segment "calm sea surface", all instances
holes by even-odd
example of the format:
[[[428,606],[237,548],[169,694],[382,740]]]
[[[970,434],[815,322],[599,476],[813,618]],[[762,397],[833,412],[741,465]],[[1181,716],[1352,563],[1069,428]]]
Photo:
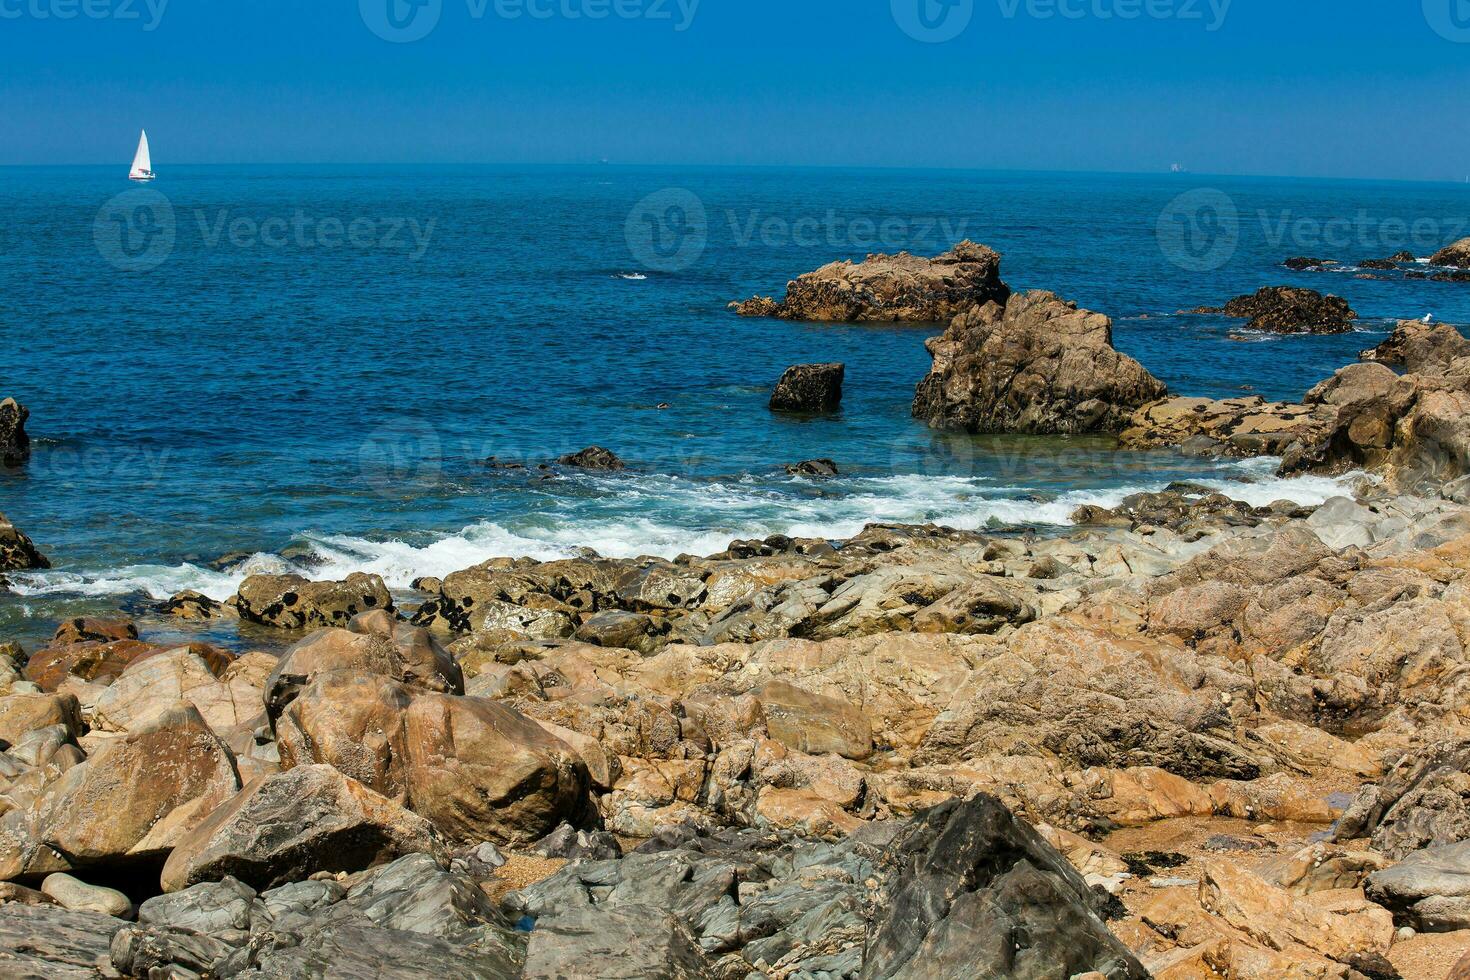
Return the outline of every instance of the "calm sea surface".
[[[224,598],[247,571],[299,567],[321,577],[359,568],[383,573],[394,587],[500,555],[556,556],[585,545],[609,555],[709,553],[738,535],[855,533],[867,521],[935,521],[961,526],[1064,523],[1074,506],[1185,477],[1214,481],[1250,498],[1318,501],[1338,490],[1330,480],[1271,481],[1269,463],[1213,464],[1162,454],[1115,454],[1097,440],[974,438],[934,434],[908,417],[913,388],[929,364],[922,343],[936,328],[811,325],[735,318],[724,304],[757,293],[781,295],[786,280],[831,260],[904,249],[931,255],[969,237],[1004,253],[1003,276],[1014,288],[1046,288],[1115,318],[1115,343],[1183,394],[1295,397],[1379,338],[1394,317],[1470,322],[1470,285],[1285,271],[1280,260],[1298,254],[1358,261],[1408,249],[1421,256],[1470,231],[1470,185],[1151,176],[804,170],[434,167],[172,167],[159,159],[160,181],[130,188],[118,168],[6,168],[0,188],[0,390],[31,408],[35,456],[26,469],[0,472],[0,508],[50,555],[56,567],[0,589],[0,634],[80,609],[161,598],[187,586]],[[1238,321],[1175,314],[1269,284],[1301,284],[1346,296],[1364,319],[1357,334],[1270,339],[1241,333]],[[764,407],[770,386],[789,363],[845,361],[848,381],[841,413],[818,419],[777,418]],[[533,464],[596,442],[617,451],[632,467],[620,477],[546,475]],[[813,456],[836,459],[845,476],[819,484],[785,477],[782,465]],[[487,469],[488,457],[532,463],[530,470]]]

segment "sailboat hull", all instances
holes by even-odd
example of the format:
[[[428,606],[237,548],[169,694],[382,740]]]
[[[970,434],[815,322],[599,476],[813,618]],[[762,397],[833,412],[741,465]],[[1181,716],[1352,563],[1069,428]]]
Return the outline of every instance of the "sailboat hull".
[[[129,180],[136,182],[150,182],[156,179],[155,175],[149,174],[143,175],[129,175]]]

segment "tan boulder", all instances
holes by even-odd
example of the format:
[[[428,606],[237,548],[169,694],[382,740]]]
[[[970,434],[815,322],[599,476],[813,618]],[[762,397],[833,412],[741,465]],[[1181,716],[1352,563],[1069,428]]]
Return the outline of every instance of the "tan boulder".
[[[1341,963],[1360,953],[1386,953],[1393,941],[1394,927],[1390,912],[1357,896],[1355,900],[1339,901],[1327,906],[1295,896],[1224,860],[1205,861],[1199,888],[1200,906],[1264,945],[1277,950],[1289,950],[1293,944],[1303,945]]]
[[[36,835],[41,842],[65,855],[72,866],[117,862],[125,858],[154,857],[165,853],[184,833],[240,790],[233,755],[209,728],[192,704],[181,702],[136,727],[128,736],[113,740],[81,764],[64,773],[39,804]]]
[[[812,755],[833,753],[854,759],[865,759],[873,753],[873,736],[868,719],[857,705],[808,691],[782,681],[770,681],[753,692],[763,707],[769,736],[798,751]]]
[[[517,844],[536,840],[564,820],[579,821],[586,810],[589,779],[585,763],[572,748],[517,711],[494,701],[421,691],[381,676],[334,671],[321,674],[291,702],[276,727],[283,768],[327,763],[429,819],[450,839]]]
[[[87,681],[107,681],[120,675],[130,663],[160,648],[136,639],[124,639],[108,642],[81,642],[49,647],[32,655],[24,670],[24,676],[46,691],[55,691],[71,677]]]
[[[0,742],[11,744],[18,742],[27,732],[55,725],[63,725],[74,738],[81,730],[80,708],[75,697],[68,695],[44,694],[11,694],[0,697]]]
[[[266,683],[266,707],[272,718],[276,717],[316,676],[334,671],[348,671],[358,674],[370,674],[426,690],[463,694],[463,673],[446,650],[422,628],[394,623],[392,633],[381,631],[382,621],[377,617],[366,617],[349,629],[333,628],[319,630],[296,643],[283,655]]]
[[[265,723],[263,695],[265,677],[274,666],[275,658],[256,653],[219,671],[189,647],[179,647],[136,661],[96,698],[91,710],[92,727],[106,731],[127,731],[143,725],[183,700],[194,705],[211,729],[225,739],[239,730],[254,730]]]
[[[176,892],[196,883],[232,876],[259,890],[305,879],[319,872],[354,872],[410,854],[426,853],[447,866],[445,843],[427,821],[328,766],[304,766],[254,781],[180,840],[164,866],[160,882],[165,892]]]
[[[778,830],[793,830],[803,835],[827,838],[845,836],[863,825],[864,821],[845,810],[839,805],[809,790],[766,787],[761,790],[757,798],[755,814],[758,825]]]

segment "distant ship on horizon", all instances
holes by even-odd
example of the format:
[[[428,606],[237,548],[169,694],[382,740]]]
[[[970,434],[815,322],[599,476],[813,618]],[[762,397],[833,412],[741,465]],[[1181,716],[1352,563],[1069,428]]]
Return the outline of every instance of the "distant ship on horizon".
[[[1180,163],[1173,163],[1169,171],[1174,174],[1186,174],[1190,171]]]

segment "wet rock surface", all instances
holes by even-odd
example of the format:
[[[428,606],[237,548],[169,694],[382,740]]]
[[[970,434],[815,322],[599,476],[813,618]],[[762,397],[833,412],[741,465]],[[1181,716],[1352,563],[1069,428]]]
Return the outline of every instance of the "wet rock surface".
[[[29,411],[13,399],[8,397],[0,400],[0,466],[17,467],[25,463],[30,457],[30,439],[24,426],[29,418]]]

